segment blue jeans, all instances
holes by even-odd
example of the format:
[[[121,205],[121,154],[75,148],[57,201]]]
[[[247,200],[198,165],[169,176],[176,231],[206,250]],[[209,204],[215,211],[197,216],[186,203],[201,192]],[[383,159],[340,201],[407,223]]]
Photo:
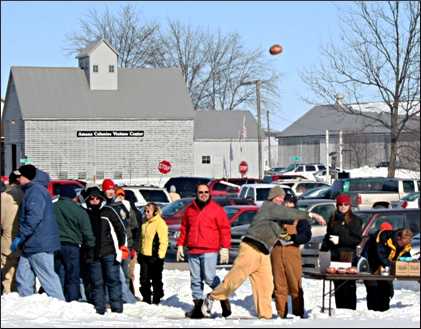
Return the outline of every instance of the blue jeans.
[[[66,243],[61,243],[61,249],[55,253],[55,272],[59,275],[61,283],[63,288],[66,301],[69,302],[80,299],[80,250],[78,245]]]
[[[216,273],[216,269],[217,263],[218,253],[205,253],[203,254],[193,254],[188,256],[188,263],[190,272],[191,280],[191,285],[192,295],[193,299],[204,299],[203,292],[205,283],[213,289],[220,284],[220,280]]]
[[[92,296],[96,311],[101,314],[105,313],[106,307],[105,289],[107,288],[109,295],[110,303],[112,312],[116,312],[120,313],[123,311],[122,292],[122,288],[120,278],[120,265],[116,260],[114,255],[109,255],[101,258],[90,265],[90,279],[93,286]]]
[[[65,300],[59,278],[54,269],[54,257],[53,253],[43,253],[27,254],[23,253],[20,257],[16,275],[17,290],[20,296],[28,296],[35,293],[35,277],[38,278],[42,287],[48,296],[56,298],[61,300]]]

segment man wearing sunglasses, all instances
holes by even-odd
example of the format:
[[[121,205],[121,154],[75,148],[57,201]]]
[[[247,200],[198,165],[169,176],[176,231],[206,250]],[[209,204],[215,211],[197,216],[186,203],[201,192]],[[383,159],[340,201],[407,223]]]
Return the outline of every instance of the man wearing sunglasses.
[[[216,275],[216,269],[219,251],[220,263],[228,263],[231,238],[230,224],[224,209],[211,199],[209,188],[206,184],[199,184],[196,188],[196,197],[187,208],[184,214],[180,228],[180,236],[177,242],[177,261],[184,261],[184,247],[188,247],[188,262],[191,278],[191,286],[194,305],[192,311],[186,313],[186,316],[192,318],[203,318],[204,316],[201,310],[204,298],[203,294],[204,282],[213,289],[220,283],[220,279]],[[221,300],[222,314],[225,317],[229,316],[231,312],[228,299]]]

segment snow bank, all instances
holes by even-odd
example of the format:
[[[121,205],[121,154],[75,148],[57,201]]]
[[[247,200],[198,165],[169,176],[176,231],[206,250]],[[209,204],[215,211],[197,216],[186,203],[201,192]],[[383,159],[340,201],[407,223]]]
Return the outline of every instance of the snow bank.
[[[350,178],[357,177],[387,177],[388,171],[388,169],[384,167],[385,168],[374,168],[366,166],[363,167],[347,170],[350,174]],[[398,178],[405,178],[420,179],[420,172],[413,171],[405,169],[397,169],[395,173],[395,177]]]
[[[123,314],[115,314],[108,311],[104,316],[97,315],[92,305],[78,302],[67,303],[48,297],[44,294],[22,298],[16,293],[1,296],[1,327],[99,327],[169,327],[173,328],[182,327],[317,327],[385,327],[396,328],[409,327],[420,328],[420,291],[415,291],[403,289],[397,290],[391,304],[391,309],[383,313],[367,311],[365,297],[365,287],[359,283],[357,291],[358,303],[356,311],[346,310],[334,310],[334,314],[330,317],[326,313],[321,313],[321,301],[322,281],[307,279],[303,279],[303,283],[306,311],[309,319],[302,319],[289,315],[287,319],[279,319],[276,315],[276,309],[273,302],[274,320],[256,320],[250,284],[247,280],[237,291],[231,300],[233,314],[231,319],[220,318],[221,310],[219,304],[215,302],[213,312],[219,317],[214,319],[192,320],[184,318],[184,313],[192,308],[189,271],[165,270],[163,274],[165,295],[160,305],[150,305],[140,302],[130,305],[125,303]],[[226,275],[227,270],[217,270],[218,275],[222,278]],[[205,292],[211,290],[207,286]]]

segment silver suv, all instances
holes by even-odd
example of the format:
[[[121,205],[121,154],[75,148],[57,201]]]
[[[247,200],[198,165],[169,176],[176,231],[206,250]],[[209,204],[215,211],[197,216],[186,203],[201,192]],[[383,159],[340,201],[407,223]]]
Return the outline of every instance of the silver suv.
[[[287,167],[284,171],[279,174],[284,175],[298,175],[306,177],[307,179],[315,181],[316,180],[313,174],[319,171],[320,170],[326,169],[325,165],[321,164],[315,164],[312,163],[308,164],[292,164]]]

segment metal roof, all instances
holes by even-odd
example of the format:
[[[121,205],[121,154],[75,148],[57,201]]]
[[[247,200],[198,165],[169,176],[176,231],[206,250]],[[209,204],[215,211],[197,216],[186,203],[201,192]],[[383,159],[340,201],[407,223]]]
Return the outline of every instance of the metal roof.
[[[97,120],[145,120],[150,119],[175,120],[194,119],[194,114],[192,103],[187,91],[181,72],[178,68],[152,69],[118,69],[118,90],[90,90],[88,81],[83,70],[78,68],[24,67],[12,67],[11,74],[16,87],[16,91],[22,114],[24,120],[38,119],[49,120],[84,120],[88,119]]]
[[[245,140],[250,139],[257,139],[257,122],[253,115],[248,111],[241,111],[237,110],[231,111],[201,110],[195,111],[194,128],[194,136],[195,140],[202,139],[232,139],[239,140],[241,131],[243,127],[243,123],[245,123],[246,131],[246,135]],[[262,131],[262,138],[264,136]]]
[[[307,136],[315,136],[324,135],[326,130],[333,131],[337,131],[341,130],[346,131],[357,131],[369,133],[388,133],[391,131],[374,120],[361,116],[336,111],[336,106],[332,105],[321,105],[314,107],[293,123],[279,134],[278,137]],[[381,117],[385,122],[390,115],[386,112],[377,113],[375,112],[368,112],[364,114],[374,117]],[[419,118],[409,125],[419,125]]]

